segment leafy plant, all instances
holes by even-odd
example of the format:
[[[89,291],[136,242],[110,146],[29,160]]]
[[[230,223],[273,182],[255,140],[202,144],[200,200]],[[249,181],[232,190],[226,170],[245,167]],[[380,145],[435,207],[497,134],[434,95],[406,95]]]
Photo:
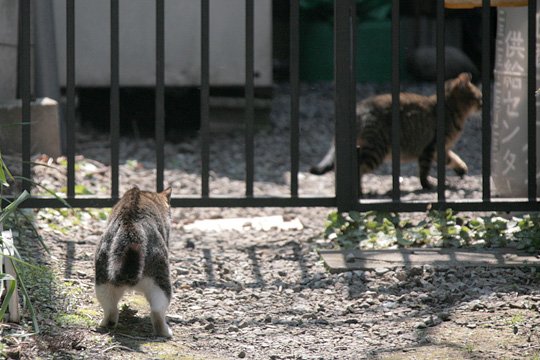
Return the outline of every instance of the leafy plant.
[[[1,207],[4,200],[4,188],[9,186],[8,181],[14,179],[3,159],[0,152],[0,264],[4,265],[2,257],[8,259],[5,261],[10,261],[12,266],[15,271],[15,276],[3,272],[3,268],[0,266],[0,295],[4,292],[3,285],[6,284],[5,294],[0,306],[0,321],[3,320],[7,311],[9,303],[18,287],[20,289],[24,300],[31,314],[34,331],[39,333],[39,328],[34,309],[28,295],[24,282],[19,275],[19,270],[18,265],[29,266],[34,266],[23,260],[13,243],[2,236],[3,227],[5,222],[8,217],[15,213],[21,203],[30,196],[26,190],[21,193],[14,201],[10,203],[4,208]]]
[[[338,246],[343,248],[358,247],[363,249],[370,248],[382,248],[402,246],[421,246],[460,247],[464,246],[491,247],[511,246],[532,251],[540,249],[540,216],[536,214],[527,214],[521,217],[514,217],[506,219],[496,215],[477,217],[469,217],[461,216],[450,209],[443,211],[429,211],[422,220],[415,224],[408,220],[400,218],[399,214],[392,213],[372,212],[361,213],[353,211],[347,214],[342,214],[335,212],[329,213],[324,235]]]

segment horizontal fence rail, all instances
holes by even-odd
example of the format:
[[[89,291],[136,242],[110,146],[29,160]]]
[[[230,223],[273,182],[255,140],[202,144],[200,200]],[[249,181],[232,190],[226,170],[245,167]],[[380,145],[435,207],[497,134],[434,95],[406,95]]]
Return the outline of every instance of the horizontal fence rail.
[[[356,98],[356,43],[364,40],[356,38],[356,6],[354,0],[334,1],[334,54],[336,163],[335,167],[336,181],[335,196],[304,197],[299,195],[300,149],[300,39],[300,0],[291,0],[289,6],[290,32],[289,36],[290,126],[289,140],[290,162],[290,195],[282,197],[254,196],[254,185],[256,174],[254,136],[255,70],[255,0],[245,0],[245,57],[245,106],[244,123],[245,195],[241,197],[210,196],[210,141],[209,108],[210,86],[210,0],[201,0],[200,24],[201,44],[200,83],[201,197],[172,197],[171,205],[175,207],[335,207],[341,211],[357,210],[364,211],[372,210],[408,212],[450,208],[460,211],[539,211],[536,181],[536,106],[528,106],[527,116],[528,136],[528,197],[518,199],[492,198],[490,181],[491,169],[491,118],[492,86],[490,69],[491,53],[490,0],[482,0],[481,12],[482,22],[482,71],[481,76],[484,105],[482,111],[482,197],[478,199],[447,200],[445,191],[446,165],[444,137],[446,107],[444,102],[445,58],[445,0],[437,0],[436,4],[437,132],[437,199],[432,201],[403,201],[400,186],[400,111],[399,107],[400,81],[400,0],[392,0],[391,54],[392,116],[392,188],[389,200],[360,199],[359,178],[356,148],[355,110]],[[120,13],[119,0],[110,0],[110,148],[111,188],[109,197],[99,198],[76,195],[75,160],[76,150],[75,124],[76,104],[76,46],[85,46],[75,42],[76,16],[76,0],[66,0],[66,49],[60,49],[66,52],[66,96],[67,162],[66,198],[32,196],[21,205],[26,208],[59,207],[112,207],[119,198],[120,76]],[[30,0],[20,0],[19,15],[19,90],[22,101],[22,164],[23,188],[30,191],[32,174],[30,125],[31,121],[31,13]],[[165,0],[155,0],[155,128],[156,190],[163,191],[165,180],[165,36]],[[527,80],[528,104],[536,104],[536,1],[528,1],[528,75]],[[357,69],[361,72],[369,69]]]

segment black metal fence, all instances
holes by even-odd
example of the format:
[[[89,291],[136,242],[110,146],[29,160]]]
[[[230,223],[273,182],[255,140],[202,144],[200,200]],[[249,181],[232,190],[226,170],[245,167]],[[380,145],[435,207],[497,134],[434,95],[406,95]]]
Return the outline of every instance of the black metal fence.
[[[335,89],[336,178],[335,197],[299,197],[299,99],[300,93],[299,64],[299,0],[290,0],[290,84],[291,90],[290,129],[290,156],[291,166],[290,197],[256,197],[253,192],[254,170],[254,0],[245,1],[245,165],[245,196],[236,198],[211,197],[209,193],[209,25],[209,0],[201,0],[201,152],[201,196],[196,198],[172,198],[174,207],[313,206],[335,207],[343,211],[355,209],[360,210],[424,211],[428,206],[437,209],[449,208],[471,211],[534,211],[539,209],[536,184],[536,106],[528,106],[528,199],[492,199],[490,186],[491,160],[491,106],[484,106],[482,114],[482,199],[454,201],[448,201],[445,196],[445,155],[443,137],[445,113],[444,94],[444,58],[445,13],[444,0],[437,0],[436,23],[437,103],[437,172],[438,184],[436,201],[402,202],[399,184],[400,168],[398,136],[400,130],[398,97],[400,86],[399,60],[400,38],[400,0],[392,0],[392,94],[393,100],[392,147],[393,159],[392,164],[393,186],[391,200],[358,200],[358,176],[355,143],[355,32],[356,12],[354,0],[336,0],[334,5]],[[64,200],[74,207],[111,207],[119,197],[119,0],[110,0],[111,83],[110,94],[111,190],[109,198],[78,197],[75,193],[75,97],[76,93],[75,64],[75,14],[76,0],[66,0],[67,34],[66,122],[67,138],[67,196]],[[22,102],[23,177],[31,178],[30,145],[31,55],[30,0],[20,0],[20,91]],[[162,190],[164,186],[164,153],[165,131],[164,95],[165,91],[164,70],[164,0],[155,0],[156,29],[155,137],[156,147],[156,190]],[[528,1],[528,104],[535,104],[536,76],[536,1]],[[491,104],[492,96],[490,66],[491,56],[490,41],[482,41],[482,79],[484,104]],[[24,203],[23,207],[65,207],[64,203],[54,198],[32,197]],[[490,25],[490,0],[482,0],[482,39],[488,39],[492,36]],[[25,181],[23,187],[30,191],[31,183]]]

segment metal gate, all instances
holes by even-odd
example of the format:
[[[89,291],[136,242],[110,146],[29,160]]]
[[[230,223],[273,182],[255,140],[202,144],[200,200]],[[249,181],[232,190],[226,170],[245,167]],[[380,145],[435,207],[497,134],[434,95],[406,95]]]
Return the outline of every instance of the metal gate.
[[[429,206],[435,209],[452,208],[456,210],[479,211],[538,211],[536,180],[536,107],[528,106],[528,199],[495,199],[491,197],[490,178],[491,140],[491,107],[484,106],[482,114],[482,199],[447,201],[445,194],[445,157],[443,135],[445,112],[444,100],[437,103],[437,155],[437,201],[402,202],[399,186],[400,167],[399,156],[399,103],[393,100],[392,147],[393,158],[392,165],[393,187],[391,199],[387,201],[358,200],[358,176],[355,143],[355,42],[356,12],[354,0],[334,0],[335,121],[336,147],[336,182],[335,197],[299,197],[299,99],[300,93],[299,64],[299,0],[290,0],[290,83],[291,91],[290,128],[290,154],[291,168],[290,197],[256,197],[253,192],[254,174],[254,0],[245,1],[245,160],[245,196],[232,198],[212,197],[209,193],[209,14],[209,0],[201,0],[201,161],[201,196],[197,198],[174,197],[171,202],[173,207],[218,207],[313,206],[336,207],[341,211],[353,210],[424,211]],[[110,93],[111,191],[109,198],[78,198],[75,193],[75,45],[75,0],[66,0],[67,66],[66,74],[67,188],[66,202],[73,207],[110,207],[119,199],[119,0],[110,0],[111,89]],[[30,147],[31,53],[30,0],[20,0],[20,91],[22,102],[23,177],[31,178]],[[165,140],[164,113],[164,50],[164,0],[155,0],[156,29],[156,78],[155,91],[156,191],[164,188],[164,144]],[[536,16],[536,1],[528,1],[528,104],[535,104]],[[392,97],[398,99],[400,86],[399,60],[400,38],[400,0],[392,0]],[[445,7],[444,0],[437,0],[436,32],[437,92],[438,99],[444,99],[444,23]],[[492,97],[490,78],[490,41],[482,41],[482,79],[484,104],[490,104]],[[23,207],[65,207],[64,203],[54,198],[33,197],[24,202]],[[490,0],[482,0],[482,38],[489,39],[491,35],[490,22]],[[23,187],[30,192],[31,184],[24,180]]]

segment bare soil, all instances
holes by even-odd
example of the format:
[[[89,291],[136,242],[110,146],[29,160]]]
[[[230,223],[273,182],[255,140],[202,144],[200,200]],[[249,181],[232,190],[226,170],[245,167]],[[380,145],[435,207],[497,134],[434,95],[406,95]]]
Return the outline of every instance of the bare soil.
[[[320,233],[327,209],[268,209],[263,212],[299,218],[305,226],[303,230],[291,231],[246,229],[242,232],[231,231],[209,232],[185,231],[184,225],[190,223],[194,212],[202,219],[201,209],[173,210],[174,227],[170,256],[171,270],[174,286],[174,299],[167,314],[175,337],[169,340],[152,337],[146,301],[140,295],[132,294],[123,298],[119,327],[111,331],[97,328],[102,314],[93,292],[93,251],[106,222],[90,217],[78,225],[77,209],[67,216],[49,216],[39,214],[56,210],[39,210],[37,224],[52,254],[48,257],[35,246],[20,242],[19,247],[40,258],[55,275],[50,283],[34,285],[49,291],[34,293],[36,307],[41,321],[42,334],[29,336],[29,326],[4,324],[1,331],[5,352],[10,358],[183,359],[463,359],[537,359],[540,354],[539,280],[535,270],[526,267],[514,269],[486,268],[434,268],[428,265],[407,269],[397,268],[329,274],[316,251],[327,244]],[[206,218],[250,216],[250,210],[232,209],[206,209]],[[67,231],[50,225],[60,221]],[[263,211],[255,209],[257,216]]]

